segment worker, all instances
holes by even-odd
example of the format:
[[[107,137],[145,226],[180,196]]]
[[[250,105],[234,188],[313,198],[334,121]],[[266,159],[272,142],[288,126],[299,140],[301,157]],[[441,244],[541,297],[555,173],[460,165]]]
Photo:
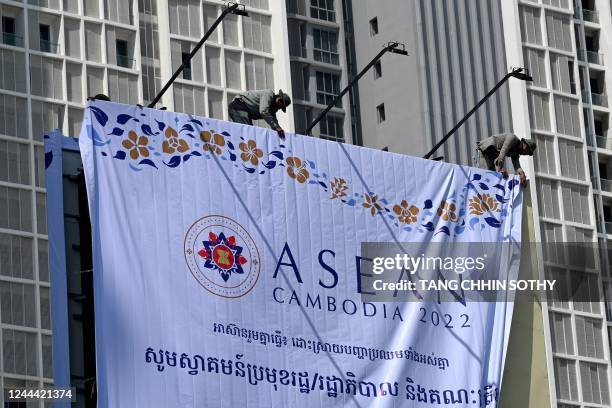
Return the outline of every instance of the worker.
[[[111,100],[107,95],[103,94],[96,94],[98,95],[87,97],[88,101],[102,100],[103,101],[111,101]]]
[[[508,173],[505,167],[505,159],[510,156],[515,172],[519,175],[521,186],[526,185],[526,176],[520,165],[519,158],[520,155],[528,155],[533,156],[537,144],[532,140],[520,139],[515,135],[510,132],[491,136],[477,143],[477,152],[480,156],[480,167],[493,171],[501,172],[504,178],[508,178]]]
[[[278,133],[279,137],[284,138],[284,131],[277,121],[276,113],[279,109],[285,112],[287,107],[291,104],[291,98],[281,90],[276,94],[271,90],[256,90],[252,91],[246,91],[239,94],[228,104],[228,112],[231,119],[234,122],[251,125],[253,120],[262,119],[266,121],[270,127]]]

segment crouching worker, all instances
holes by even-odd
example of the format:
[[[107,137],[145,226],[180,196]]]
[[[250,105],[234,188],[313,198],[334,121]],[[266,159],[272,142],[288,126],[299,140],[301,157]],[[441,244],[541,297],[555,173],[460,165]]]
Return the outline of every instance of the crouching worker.
[[[264,119],[272,129],[276,131],[282,139],[284,136],[284,131],[278,123],[276,113],[279,109],[286,113],[286,109],[291,103],[291,98],[281,90],[276,94],[271,90],[255,90],[253,91],[247,91],[239,94],[228,104],[228,112],[231,119],[234,122],[251,125],[253,120]]]
[[[533,140],[519,139],[516,135],[509,133],[505,133],[491,136],[477,143],[477,149],[480,156],[480,167],[493,171],[501,172],[504,178],[508,178],[508,173],[505,167],[505,161],[507,157],[510,157],[515,171],[519,176],[522,187],[526,184],[526,176],[523,170],[520,166],[519,159],[519,155],[528,155],[533,156],[537,144]]]

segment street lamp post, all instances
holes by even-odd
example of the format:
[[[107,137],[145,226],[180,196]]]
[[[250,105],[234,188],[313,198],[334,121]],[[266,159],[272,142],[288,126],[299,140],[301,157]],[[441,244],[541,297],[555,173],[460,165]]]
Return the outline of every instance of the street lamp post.
[[[397,42],[390,42],[365,66],[333,100],[317,117],[304,132],[305,135],[310,135],[311,131],[333,107],[350,89],[386,52],[390,52],[402,55],[408,55],[408,53],[405,49],[405,45]]]
[[[424,158],[429,159],[437,149],[441,147],[469,118],[472,114],[498,90],[509,78],[513,77],[523,81],[529,82],[533,81],[532,77],[526,72],[525,68],[520,67],[514,68],[501,79],[472,109],[425,155]]]
[[[216,28],[229,13],[244,16],[248,16],[248,12],[246,12],[244,5],[230,2],[226,6],[221,14],[206,32],[202,38],[164,86],[147,107],[153,108],[177,78],[189,64],[191,60],[208,39],[215,30]]]

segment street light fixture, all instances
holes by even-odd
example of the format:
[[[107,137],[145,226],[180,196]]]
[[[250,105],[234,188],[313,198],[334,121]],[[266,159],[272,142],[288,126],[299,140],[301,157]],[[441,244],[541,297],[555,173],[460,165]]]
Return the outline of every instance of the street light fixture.
[[[304,132],[305,135],[310,135],[313,129],[322,119],[351,88],[386,52],[390,52],[406,56],[409,55],[405,48],[404,44],[397,42],[389,42],[384,47],[350,82],[317,117]]]
[[[189,66],[191,60],[207,40],[224,18],[229,14],[231,14],[248,17],[249,15],[245,8],[245,5],[232,2],[228,2],[220,15],[210,27],[198,43],[176,71],[148,106],[149,108],[153,108],[177,78],[187,66]]]
[[[507,73],[474,107],[427,153],[424,157],[426,159],[430,158],[435,152],[439,148],[465,123],[470,116],[510,78],[513,77],[526,82],[532,82],[533,78],[529,74],[528,70],[522,67],[511,68],[511,72]]]

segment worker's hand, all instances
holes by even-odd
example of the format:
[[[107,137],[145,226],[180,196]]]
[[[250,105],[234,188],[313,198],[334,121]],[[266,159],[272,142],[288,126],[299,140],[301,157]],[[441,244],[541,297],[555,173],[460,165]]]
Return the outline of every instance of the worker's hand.
[[[503,172],[503,160],[499,157],[495,159],[494,164],[496,168],[497,171],[502,172]]]
[[[517,174],[519,175],[521,187],[522,186],[524,187],[526,184],[527,179],[525,174],[523,170],[519,170]]]
[[[279,127],[275,129],[278,135],[281,139],[284,139],[285,135],[285,133],[283,129]]]
[[[508,171],[504,168],[503,167],[500,171],[501,173],[503,178],[506,179],[509,177]]]

